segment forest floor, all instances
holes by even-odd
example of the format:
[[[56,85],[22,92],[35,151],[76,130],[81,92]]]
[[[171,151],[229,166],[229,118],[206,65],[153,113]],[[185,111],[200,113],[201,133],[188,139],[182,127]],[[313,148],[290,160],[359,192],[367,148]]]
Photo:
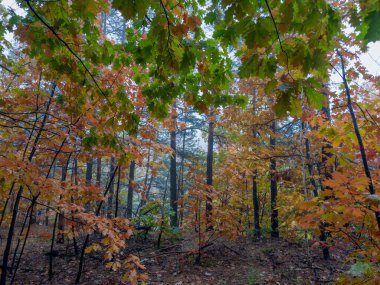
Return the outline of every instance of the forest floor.
[[[342,253],[337,251],[332,251],[332,259],[325,261],[321,255],[321,248],[313,249],[306,243],[296,243],[281,239],[262,239],[254,241],[252,239],[244,238],[237,241],[217,240],[203,250],[200,265],[194,264],[195,256],[189,253],[189,241],[184,240],[176,243],[164,243],[160,249],[155,248],[155,240],[149,238],[145,240],[130,240],[124,255],[133,254],[139,257],[146,267],[150,279],[148,284],[171,284],[175,285],[194,284],[234,284],[255,285],[264,284],[328,284],[333,282],[337,275],[343,272],[344,268]],[[48,273],[50,242],[37,237],[42,232],[46,232],[46,228],[39,226],[33,232],[29,240],[16,277],[14,284],[74,284],[75,277],[78,269],[78,257],[74,255],[73,244],[56,244],[53,268],[54,275],[52,280],[48,281]],[[83,271],[81,284],[121,284],[122,272],[114,272],[105,268],[100,255],[92,254],[87,254]],[[5,232],[1,232],[0,243],[1,252],[5,243]]]

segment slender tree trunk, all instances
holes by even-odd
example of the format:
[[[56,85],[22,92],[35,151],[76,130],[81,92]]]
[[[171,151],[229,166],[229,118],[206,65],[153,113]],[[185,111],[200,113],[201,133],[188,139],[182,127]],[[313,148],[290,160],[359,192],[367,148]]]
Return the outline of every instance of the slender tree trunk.
[[[72,172],[74,176],[74,183],[77,187],[78,185],[78,176],[79,178],[78,169],[78,163],[77,159],[74,159],[74,168]],[[71,229],[73,236],[73,240],[74,252],[76,256],[78,253],[78,249],[75,232],[75,225],[73,224],[71,225]],[[71,195],[71,201],[74,205],[75,202],[73,197]],[[71,218],[74,220],[73,212],[71,212]],[[89,177],[89,180],[91,184],[91,178],[93,177]],[[92,176],[92,171],[88,174]],[[87,173],[87,169],[86,167],[86,171]],[[64,218],[63,215],[62,217]],[[87,184],[87,181],[86,182]]]
[[[148,150],[148,156],[146,164],[146,168],[144,182],[144,191],[145,197],[142,197],[141,201],[140,206],[141,207],[145,205],[147,201],[147,195],[148,185],[148,181],[150,165],[150,147]]]
[[[116,190],[116,195],[115,199],[116,197],[115,206],[115,218],[118,217],[119,201],[120,184],[121,176],[121,166],[119,166],[118,171],[117,183]]]
[[[31,213],[33,209],[34,205],[34,201],[28,208],[25,215],[23,223],[21,227],[21,228],[17,242],[15,249],[14,249],[12,262],[10,272],[12,272],[17,258],[18,249],[21,243],[21,238],[23,234],[26,224],[29,217],[29,223],[30,225],[32,221],[31,218]]]
[[[3,207],[3,209],[0,221],[0,227],[1,227],[6,211],[8,203],[9,203],[10,197],[12,195],[15,184],[15,182],[12,182],[8,195],[8,196]]]
[[[324,179],[331,179],[332,177],[333,168],[327,164],[328,160],[331,156],[330,148],[331,150],[331,145],[329,141],[325,139],[321,150],[322,154],[322,159],[321,166],[319,171],[324,177]],[[323,96],[325,97],[325,101],[322,109],[322,113],[325,121],[331,121],[330,111],[329,104],[329,97],[327,93],[323,91]],[[329,225],[325,221],[321,221],[319,227],[321,233],[320,236],[320,241],[326,244],[328,234],[325,228]],[[327,260],[330,258],[329,248],[327,246],[323,246],[322,250],[324,259]],[[326,189],[333,190],[328,187],[325,187],[321,182],[322,191]],[[325,197],[326,201],[330,197]]]
[[[316,181],[313,177],[313,165],[310,160],[310,142],[308,138],[305,138],[305,147],[307,166],[311,183],[313,187],[313,193],[314,197],[317,197],[319,195],[318,192],[318,186]]]
[[[112,218],[113,206],[114,187],[114,180],[111,184],[109,192],[108,201],[107,218]],[[114,173],[116,161],[114,156],[111,157],[110,168],[110,176],[111,178],[113,171]]]
[[[304,194],[304,199],[305,201],[309,201],[309,188],[307,183],[307,179],[305,158],[304,151],[306,152],[304,149],[304,144],[303,146],[305,131],[305,125],[303,121],[301,121],[300,143],[301,161],[301,162],[302,182]]]
[[[359,147],[362,160],[363,167],[365,174],[369,181],[368,185],[369,193],[373,195],[375,192],[371,175],[367,160],[364,143],[361,135],[354,110],[352,104],[350,89],[346,77],[345,66],[343,57],[339,50],[337,50],[337,53],[340,58],[342,71],[342,78],[344,85],[346,93],[347,101],[347,106],[352,119],[353,124],[355,133]],[[375,215],[377,222],[378,227],[380,230],[380,211],[375,211]]]
[[[132,218],[133,201],[134,187],[134,181],[136,164],[134,160],[132,160],[130,164],[129,171],[128,193],[127,200],[126,217],[128,218]]]
[[[165,215],[165,210],[164,212],[166,201],[166,196],[168,188],[168,184],[169,176],[168,174],[166,177],[165,183],[164,194],[162,198],[162,206],[160,207],[161,217],[161,222],[159,230],[159,233],[157,241],[157,248],[160,248],[162,234],[164,229]]]
[[[140,203],[137,210],[136,209],[136,214],[145,204],[146,206],[147,201],[149,201],[149,199],[151,188],[153,182],[154,176],[152,172],[151,173],[150,177],[148,176],[149,172],[148,172],[150,168],[150,157],[146,165],[146,171],[144,181],[144,187],[145,199],[141,199]],[[154,163],[155,159],[155,155],[153,151],[153,158],[152,162]],[[148,181],[149,179],[149,183]]]
[[[85,251],[86,249],[88,244],[90,235],[88,233],[85,238],[81,252],[79,263],[79,266],[77,274],[75,283],[78,284],[79,284],[81,276],[83,270]],[[118,171],[118,167],[117,165],[113,172],[111,175],[110,180],[103,195],[105,197],[106,197],[114,180],[116,173],[117,169]],[[101,201],[98,206],[95,212],[95,216],[99,216],[104,201]]]
[[[254,236],[258,237],[261,236],[260,219],[260,212],[259,201],[257,185],[257,180],[256,182],[257,174],[257,169],[255,172],[255,175],[252,176],[252,188],[253,202],[254,222]]]
[[[10,200],[13,199],[13,192],[15,184],[15,182],[13,181],[10,188],[7,199],[6,200],[4,204],[2,213],[0,221],[0,227],[1,227],[7,208],[7,206]],[[25,158],[25,156],[27,151],[29,147],[29,143],[31,142],[38,120],[37,112],[38,110],[38,106],[36,109],[36,115],[32,129],[29,135],[28,140],[24,148],[22,159],[22,162]],[[11,212],[13,208],[12,202],[11,200],[10,211]],[[50,105],[50,101],[49,104],[47,105]],[[37,101],[38,103],[38,98]]]
[[[325,179],[331,179],[333,170],[332,166],[327,165],[328,159],[331,158],[332,154],[331,155],[330,149],[332,148],[330,143],[328,140],[324,139],[324,143],[322,147],[322,155],[321,172]],[[329,103],[329,95],[325,92],[323,92],[323,96],[325,97],[325,101],[323,106],[322,109],[322,114],[324,118],[324,120],[330,122],[331,120],[330,110]]]
[[[209,118],[208,135],[207,157],[207,167],[206,171],[207,179],[207,184],[210,188],[206,191],[210,192],[213,185],[213,156],[214,134],[214,112],[213,107],[210,112]],[[212,203],[212,199],[208,193],[206,200],[206,215],[207,229],[210,230],[212,229],[212,207],[213,209]]]
[[[260,220],[260,203],[258,194],[257,181],[257,176],[258,172],[256,168],[253,175],[252,176],[252,185],[253,207],[253,214],[254,222],[253,220],[254,228],[254,236],[256,237],[260,237],[261,235]],[[254,90],[254,92],[252,102],[252,111],[254,116],[256,116],[256,90]],[[254,125],[252,129],[253,140],[253,144],[256,144],[257,133],[256,128]]]
[[[19,204],[23,191],[23,186],[20,186],[19,190],[18,190],[14,206],[13,207],[11,224],[8,232],[8,236],[6,246],[3,255],[3,257],[2,272],[0,285],[6,285],[6,276],[8,268],[8,260],[10,252],[11,246],[12,241],[15,229],[15,225],[17,217]]]
[[[180,173],[179,192],[179,198],[182,199],[184,195],[184,166],[185,156],[186,136],[186,128],[183,132],[182,143],[182,153],[180,165]],[[182,202],[180,206],[179,217],[179,224],[181,227],[183,219],[184,203]]]
[[[59,244],[63,244],[64,242],[64,237],[65,223],[63,215],[59,213],[55,214],[58,215],[58,226],[57,243]],[[61,181],[62,182],[66,181],[67,178],[68,166],[70,162],[70,157],[69,157],[66,163],[62,168]],[[55,232],[55,229],[53,229],[53,232]]]
[[[105,37],[107,34],[107,14],[105,12],[101,12],[101,18],[102,32]]]
[[[172,124],[170,134],[170,145],[172,149],[173,153],[170,159],[170,206],[172,211],[171,222],[171,227],[178,227],[178,219],[177,188],[177,180],[176,157],[176,139],[177,123],[176,104],[175,100],[172,106],[173,115],[172,116]]]
[[[46,207],[45,210],[45,223],[44,221],[45,226],[48,226],[49,224],[49,207]],[[53,173],[51,174],[51,178],[54,178],[55,176],[57,163],[54,163],[53,168]],[[50,206],[50,201],[48,201],[48,206]]]
[[[16,265],[14,269],[14,272],[11,281],[11,285],[12,285],[16,276],[17,272],[25,247],[27,240],[28,239],[32,223],[31,216],[29,219],[29,223],[27,229],[23,243]],[[33,197],[30,208],[31,206],[30,212],[32,213],[39,195],[38,195],[34,197]],[[16,254],[14,255],[14,259],[12,263],[12,268],[13,270],[13,265],[16,258]],[[17,248],[15,251],[15,253],[17,252]]]
[[[277,189],[276,168],[276,162],[275,158],[271,158],[270,161],[270,178],[271,200],[271,236],[276,238],[279,237],[278,220],[277,198]],[[275,149],[276,141],[275,137],[276,133],[276,121],[274,120],[272,124],[272,133],[270,139],[270,145],[273,151]]]
[[[96,186],[101,187],[101,171],[102,173],[101,168],[101,157],[98,157],[97,160],[97,165],[96,180]]]
[[[12,213],[12,217],[9,229],[6,243],[3,255],[2,271],[0,279],[0,285],[6,285],[7,274],[8,268],[8,261],[15,228],[20,200],[23,192],[23,186],[20,187],[17,193],[15,203],[13,207]],[[45,126],[47,120],[51,102],[55,92],[56,88],[56,84],[53,84],[49,99],[48,100],[47,105],[41,125],[39,130],[34,141],[32,149],[28,157],[28,161],[32,161],[33,158],[37,149],[37,146]]]
[[[93,160],[91,159],[86,162],[86,184],[87,186],[91,185],[92,180],[93,168]]]
[[[54,249],[55,237],[56,233],[57,223],[59,215],[57,214],[55,217],[54,223],[53,226],[53,230],[51,243],[49,259],[49,271],[48,276],[49,274],[49,280],[51,280],[53,275],[53,265]],[[57,242],[58,244],[58,241]]]

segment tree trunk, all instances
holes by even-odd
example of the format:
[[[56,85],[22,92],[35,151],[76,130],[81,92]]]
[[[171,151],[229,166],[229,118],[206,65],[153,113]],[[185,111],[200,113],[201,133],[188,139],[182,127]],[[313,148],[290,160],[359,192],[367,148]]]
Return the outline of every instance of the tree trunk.
[[[64,243],[64,235],[63,233],[65,229],[64,218],[62,214],[55,214],[58,215],[58,230],[57,239],[57,243],[62,244]],[[69,157],[66,164],[62,166],[61,182],[67,181],[66,180],[67,176],[68,166],[70,161],[70,157]],[[55,229],[53,231],[55,234]]]
[[[112,218],[113,206],[114,185],[114,180],[113,180],[110,185],[108,200],[107,218]],[[110,179],[113,173],[114,173],[116,161],[114,156],[111,157],[110,166]]]
[[[144,182],[144,196],[146,197],[142,197],[141,201],[140,206],[141,207],[145,205],[147,201],[148,181],[150,165],[150,147],[148,150],[148,156],[146,164],[146,168]]]
[[[85,251],[86,250],[89,240],[90,234],[87,234],[85,238],[81,252],[79,263],[79,266],[76,278],[75,284],[79,284],[81,276],[83,270]],[[110,174],[110,180],[103,195],[105,197],[106,197],[114,180],[117,169],[118,171],[118,166],[116,166],[113,173]],[[102,199],[98,205],[96,210],[95,213],[96,216],[99,216],[104,201]]]
[[[257,185],[256,176],[257,178],[257,171],[255,171],[255,175],[252,176],[252,188],[253,202],[254,222],[254,236],[258,237],[261,235],[260,222],[260,212],[259,201]]]
[[[277,190],[276,169],[276,162],[275,158],[272,157],[270,160],[270,179],[271,201],[271,236],[274,237],[279,237],[278,220],[277,198]],[[270,139],[270,145],[273,151],[275,149],[276,141],[275,137],[276,131],[276,121],[274,120],[272,124],[272,133]]]
[[[134,160],[132,160],[130,164],[129,170],[129,174],[128,193],[127,200],[126,217],[128,218],[132,218],[133,201],[134,187],[133,188],[135,174],[135,170],[136,164]]]
[[[320,168],[321,173],[324,177],[324,179],[331,179],[332,177],[333,168],[327,165],[327,161],[331,156],[329,149],[331,149],[331,145],[329,141],[325,139],[322,148],[322,155],[321,170]],[[323,92],[324,98],[325,96],[325,101],[322,109],[322,113],[325,121],[331,121],[330,111],[329,104],[329,97],[327,93]],[[321,233],[320,236],[320,241],[326,244],[328,234],[326,231],[326,227],[329,225],[325,221],[321,221],[319,227]],[[322,249],[324,259],[326,260],[330,258],[329,248],[325,245]],[[333,190],[328,187],[325,187],[322,182],[322,191],[326,189]],[[330,197],[325,197],[326,201]]]
[[[13,268],[15,260],[16,260],[17,247],[16,247],[14,255],[14,259],[12,262],[12,270],[14,269],[14,272],[10,284],[12,285],[16,276],[17,272],[21,259],[22,258],[26,243],[29,236],[30,231],[32,223],[31,216],[29,219],[29,223],[27,229],[23,242],[19,256],[19,257],[15,266],[15,268],[14,268]],[[31,207],[30,211],[31,213],[33,212],[33,208],[35,207],[37,199],[38,199],[39,195],[33,197],[30,208]]]
[[[101,185],[101,157],[98,157],[97,160],[97,165],[96,180],[96,186],[100,187]]]
[[[118,217],[119,201],[120,184],[121,176],[121,166],[119,166],[118,171],[117,183],[116,190],[116,195],[115,199],[116,197],[115,206],[115,218]]]
[[[367,160],[364,144],[359,128],[354,110],[352,104],[350,91],[346,77],[344,61],[343,57],[339,50],[337,50],[338,56],[340,57],[342,72],[342,78],[344,85],[346,93],[347,99],[347,106],[352,119],[353,124],[355,133],[359,147],[362,160],[363,167],[365,174],[369,181],[368,185],[369,193],[373,195],[375,192],[371,175]],[[377,222],[378,227],[380,230],[380,211],[375,211],[375,215]]]
[[[12,217],[9,229],[6,243],[5,248],[3,253],[3,257],[2,270],[0,280],[0,285],[6,285],[7,272],[8,266],[8,261],[12,243],[15,227],[18,211],[19,204],[23,191],[23,186],[20,186],[19,190],[18,190],[14,206],[12,212]],[[39,141],[47,120],[51,102],[56,90],[56,84],[53,83],[52,89],[47,104],[43,119],[39,130],[34,141],[32,149],[27,159],[31,162],[37,149],[37,145]]]
[[[257,169],[255,169],[253,174],[252,177],[252,185],[253,207],[253,214],[254,222],[253,220],[254,228],[254,236],[258,237],[261,236],[260,221],[260,203],[258,194],[257,181],[256,182],[257,176]],[[254,90],[254,92],[252,102],[252,108],[253,114],[255,117],[256,113],[256,90]],[[254,125],[252,129],[253,140],[253,144],[256,144],[256,140],[257,136],[256,128]]]
[[[170,134],[170,145],[173,151],[172,155],[170,159],[170,206],[172,211],[171,222],[171,227],[178,227],[178,213],[177,208],[178,210],[177,197],[177,180],[176,157],[176,139],[177,123],[176,104],[175,100],[172,106],[173,115],[172,116],[172,124]]]
[[[306,162],[309,174],[309,178],[311,183],[313,187],[313,193],[314,197],[317,197],[318,195],[318,186],[316,181],[313,177],[313,165],[310,160],[310,142],[308,138],[305,138],[305,146],[306,158]]]
[[[213,156],[214,134],[214,112],[213,108],[212,108],[209,115],[208,137],[207,156],[207,167],[206,171],[207,179],[207,184],[209,187],[208,192],[211,191],[211,187],[213,186]],[[206,200],[206,221],[207,225],[206,226],[208,230],[212,230],[212,207],[213,209],[212,203],[212,199],[208,193]]]
[[[180,165],[180,172],[179,191],[179,198],[182,199],[184,195],[184,166],[185,156],[186,136],[186,128],[183,132],[182,141],[182,153]],[[179,220],[179,224],[182,225],[183,217],[184,205],[183,201],[180,206]]]
[[[92,181],[93,167],[93,160],[91,159],[86,162],[86,185],[89,186],[90,186]]]

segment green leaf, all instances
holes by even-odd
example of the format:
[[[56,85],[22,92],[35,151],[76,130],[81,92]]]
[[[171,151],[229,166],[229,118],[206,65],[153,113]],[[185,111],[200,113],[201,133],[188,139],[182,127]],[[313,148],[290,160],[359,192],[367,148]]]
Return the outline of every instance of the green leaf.
[[[288,111],[292,110],[291,109],[291,100],[292,102],[291,93],[289,92],[280,92],[278,96],[277,95],[277,100],[274,106],[274,110],[277,116],[282,117],[286,116]]]
[[[308,88],[308,87],[304,89],[305,94],[307,98],[308,104],[315,108],[320,109],[322,108],[324,100],[325,100],[324,96],[313,88]]]
[[[380,11],[372,11],[365,17],[364,22],[366,26],[365,33],[362,34],[366,44],[370,42],[375,42],[379,40],[380,38]]]

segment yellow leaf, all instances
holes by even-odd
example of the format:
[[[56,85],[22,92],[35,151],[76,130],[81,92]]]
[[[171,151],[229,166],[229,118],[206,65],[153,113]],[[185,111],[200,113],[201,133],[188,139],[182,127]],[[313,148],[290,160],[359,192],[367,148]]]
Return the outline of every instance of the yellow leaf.
[[[129,276],[129,272],[126,272],[122,277],[122,282],[125,283],[128,281]]]

